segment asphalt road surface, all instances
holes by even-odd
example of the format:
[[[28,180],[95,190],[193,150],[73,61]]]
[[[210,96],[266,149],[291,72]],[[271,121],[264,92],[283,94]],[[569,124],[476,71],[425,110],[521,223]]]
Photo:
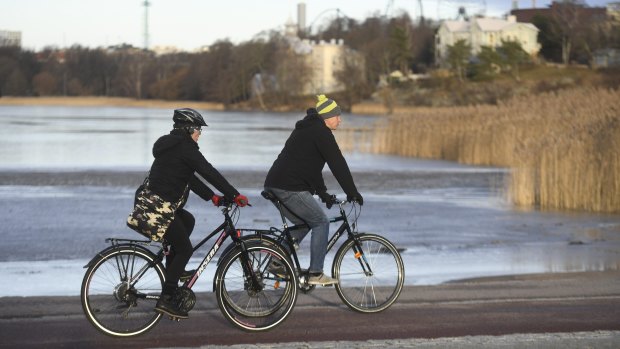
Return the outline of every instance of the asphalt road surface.
[[[344,341],[387,340],[414,338],[435,338],[516,334],[567,333],[620,330],[620,272],[591,273],[549,274],[471,280],[435,286],[412,286],[405,288],[398,301],[389,309],[379,314],[361,314],[350,310],[343,305],[333,288],[320,288],[307,295],[301,294],[295,309],[288,319],[277,328],[265,333],[246,333],[232,326],[220,313],[216,306],[213,292],[197,295],[197,304],[187,320],[174,322],[164,319],[151,331],[139,337],[118,339],[101,334],[88,322],[82,312],[78,297],[0,297],[0,348],[119,348],[195,347],[215,345]]]

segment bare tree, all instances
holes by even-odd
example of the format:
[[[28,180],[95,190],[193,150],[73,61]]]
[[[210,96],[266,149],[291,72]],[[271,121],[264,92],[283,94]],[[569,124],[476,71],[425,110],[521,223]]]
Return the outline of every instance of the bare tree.
[[[275,71],[275,78],[276,84],[275,88],[276,95],[281,104],[290,104],[292,101],[292,97],[304,95],[306,87],[311,85],[311,68],[305,55],[298,54],[293,50],[289,48],[282,48],[277,54],[277,60],[278,64]]]
[[[552,12],[552,18],[556,21],[557,25],[555,28],[561,38],[562,56],[562,62],[567,66],[570,62],[570,58],[574,43],[577,39],[584,24],[580,9],[583,8],[580,1],[576,0],[565,0],[560,3],[559,2],[553,3]]]
[[[58,83],[55,77],[50,73],[46,71],[36,74],[33,80],[33,89],[36,94],[40,96],[45,96],[54,95],[57,93],[57,89]]]

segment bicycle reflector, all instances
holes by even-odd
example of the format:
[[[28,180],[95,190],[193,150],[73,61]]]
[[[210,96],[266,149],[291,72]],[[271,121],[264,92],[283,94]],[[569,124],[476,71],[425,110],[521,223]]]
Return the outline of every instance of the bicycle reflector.
[[[361,256],[362,255],[361,252],[356,252],[354,256],[355,256],[356,259],[359,259]]]

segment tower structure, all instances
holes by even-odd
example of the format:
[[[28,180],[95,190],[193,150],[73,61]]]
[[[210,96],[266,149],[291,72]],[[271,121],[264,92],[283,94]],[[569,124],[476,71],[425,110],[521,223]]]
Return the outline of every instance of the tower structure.
[[[143,4],[144,8],[144,25],[143,32],[144,46],[144,50],[148,50],[149,48],[149,34],[148,15],[149,7],[151,4],[149,0],[144,0]]]
[[[305,33],[306,29],[306,5],[304,2],[300,2],[297,6],[297,21],[298,31],[301,33]]]

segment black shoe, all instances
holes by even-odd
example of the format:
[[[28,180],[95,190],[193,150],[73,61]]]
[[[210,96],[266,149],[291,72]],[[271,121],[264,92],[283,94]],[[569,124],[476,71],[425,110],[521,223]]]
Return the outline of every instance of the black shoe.
[[[179,308],[177,300],[171,295],[166,294],[162,294],[157,303],[154,311],[176,318],[183,319],[189,318],[188,313],[180,309]]]
[[[180,282],[184,282],[190,279],[196,271],[195,269],[187,271],[187,270],[182,273],[179,279]]]

